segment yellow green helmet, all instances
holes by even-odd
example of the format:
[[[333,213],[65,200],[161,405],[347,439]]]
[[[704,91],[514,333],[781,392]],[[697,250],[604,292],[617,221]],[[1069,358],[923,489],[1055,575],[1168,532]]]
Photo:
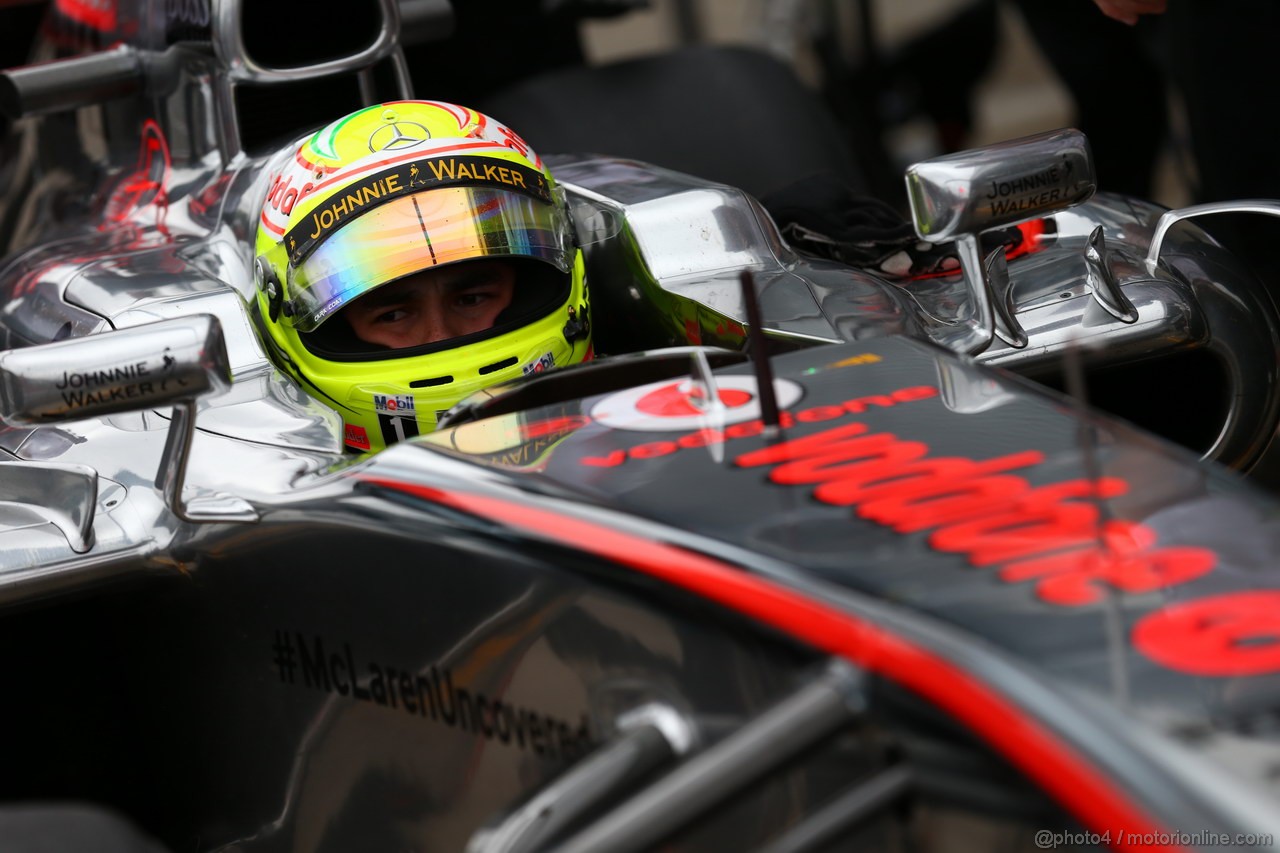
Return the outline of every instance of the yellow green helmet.
[[[255,237],[257,304],[270,346],[280,365],[343,416],[348,448],[377,451],[393,441],[434,430],[441,414],[472,392],[527,374],[582,361],[592,356],[589,307],[583,268],[563,194],[539,156],[516,134],[490,117],[458,105],[427,101],[397,101],[362,109],[325,127],[308,139],[271,179]],[[455,279],[465,263],[480,260],[514,270],[514,281],[491,326],[424,343],[389,345],[368,335],[361,319],[394,292],[440,276],[439,267]],[[403,280],[374,299],[358,302],[370,293]]]

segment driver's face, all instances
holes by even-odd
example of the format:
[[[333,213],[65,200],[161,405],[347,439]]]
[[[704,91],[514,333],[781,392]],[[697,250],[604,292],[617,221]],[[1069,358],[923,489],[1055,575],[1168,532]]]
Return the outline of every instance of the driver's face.
[[[413,347],[441,341],[491,328],[497,317],[512,301],[516,272],[510,264],[499,260],[465,262],[440,268],[425,270],[381,287],[358,299],[344,309],[344,313],[357,337],[366,342],[397,348]]]

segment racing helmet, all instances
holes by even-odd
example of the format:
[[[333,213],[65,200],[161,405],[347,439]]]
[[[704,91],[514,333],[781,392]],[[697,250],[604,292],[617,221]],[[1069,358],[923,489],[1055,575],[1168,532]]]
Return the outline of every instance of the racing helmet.
[[[458,105],[428,101],[396,101],[362,109],[333,122],[304,141],[271,179],[257,228],[254,270],[257,305],[269,348],[279,365],[342,415],[347,448],[376,451],[395,441],[434,430],[441,415],[462,398],[499,382],[592,358],[590,318],[582,255],[576,245],[564,195],[538,155],[514,132],[488,116]],[[424,271],[483,259],[515,268],[510,300],[490,327],[441,340],[393,349],[358,337],[342,309],[386,285]]]

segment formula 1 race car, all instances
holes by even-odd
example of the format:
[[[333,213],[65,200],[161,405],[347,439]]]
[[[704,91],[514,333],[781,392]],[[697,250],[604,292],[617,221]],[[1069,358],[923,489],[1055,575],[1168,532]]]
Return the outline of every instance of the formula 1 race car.
[[[379,2],[308,61],[265,65],[248,3],[58,1],[41,37],[48,61],[0,74],[0,105],[16,121],[2,163],[0,295],[0,633],[6,653],[0,848],[11,850],[416,851],[1274,849],[1280,828],[1280,505],[1255,483],[1275,467],[1277,318],[1268,296],[1229,253],[1184,218],[1222,208],[1174,211],[1095,192],[1087,141],[1069,130],[917,164],[906,175],[920,239],[953,248],[959,268],[904,279],[795,251],[753,197],[728,185],[630,160],[568,153],[549,161],[566,192],[586,257],[599,359],[493,387],[447,411],[437,430],[362,456],[343,451],[343,422],[266,357],[250,273],[255,221],[303,127],[287,127],[261,152],[244,144],[300,86],[322,80],[366,103],[409,91],[397,37],[407,3]],[[984,233],[1017,226],[1019,245],[990,247]],[[1124,421],[1048,386],[1077,386]],[[387,435],[406,431],[388,404]]]

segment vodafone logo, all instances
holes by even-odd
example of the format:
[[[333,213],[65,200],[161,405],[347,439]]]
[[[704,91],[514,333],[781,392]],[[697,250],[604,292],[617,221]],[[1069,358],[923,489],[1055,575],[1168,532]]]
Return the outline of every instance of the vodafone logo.
[[[707,425],[707,414],[696,406],[689,379],[683,378],[654,383],[611,395],[596,403],[590,413],[592,419],[610,428],[653,432],[697,429]],[[720,401],[724,407],[720,421],[726,425],[757,419],[761,416],[756,378],[747,376],[717,376]],[[784,379],[774,379],[774,387],[779,407],[785,409],[795,404],[802,397],[802,389],[797,383]]]
[[[272,210],[282,214],[285,219],[289,216],[296,202],[304,197],[314,189],[314,184],[308,181],[299,188],[292,186],[295,175],[281,174],[275,178],[270,188],[267,199],[267,203]]]
[[[281,236],[287,228],[290,215],[296,204],[312,192],[315,188],[313,168],[306,168],[295,162],[273,177],[263,206],[260,221],[272,232]]]

